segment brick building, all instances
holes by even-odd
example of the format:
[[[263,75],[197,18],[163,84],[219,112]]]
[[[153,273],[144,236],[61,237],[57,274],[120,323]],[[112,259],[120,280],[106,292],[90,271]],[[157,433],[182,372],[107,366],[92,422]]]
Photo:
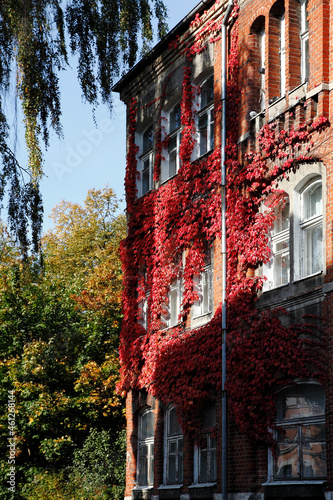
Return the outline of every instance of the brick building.
[[[331,226],[333,210],[332,161],[333,144],[330,123],[333,108],[332,3],[328,0],[242,0],[231,10],[230,2],[203,0],[113,88],[127,106],[128,122],[126,188],[128,220],[128,236],[121,251],[125,275],[123,332],[121,340],[122,386],[127,395],[127,453],[126,498],[222,499],[222,427],[228,427],[227,490],[233,500],[275,498],[331,498],[333,489],[332,351],[333,343],[333,263]],[[227,292],[228,363],[227,388],[229,407],[227,422],[222,422],[221,347],[221,303]],[[221,193],[227,207],[228,287],[225,293],[223,262],[223,209],[221,214]],[[221,185],[221,162],[227,170],[227,198]],[[274,411],[263,409],[267,400],[274,402]],[[228,107],[223,99],[224,80],[227,88]],[[224,68],[224,46],[228,59]]]

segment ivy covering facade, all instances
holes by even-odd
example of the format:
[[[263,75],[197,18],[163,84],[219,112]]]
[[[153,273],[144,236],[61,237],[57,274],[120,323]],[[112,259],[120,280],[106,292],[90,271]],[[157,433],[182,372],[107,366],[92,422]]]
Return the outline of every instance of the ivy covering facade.
[[[200,485],[207,499],[219,493],[221,485],[220,461],[215,465],[217,472],[212,475],[213,459],[206,458],[214,447],[204,424],[205,409],[215,402],[218,415],[209,435],[217,437],[216,453],[220,454],[221,347],[221,116],[221,29],[226,3],[218,0],[206,8],[200,3],[190,19],[186,19],[144,60],[115,87],[128,107],[128,147],[125,185],[127,201],[128,235],[121,248],[124,275],[123,320],[120,352],[122,380],[118,389],[128,395],[128,465],[127,494],[147,488],[151,494],[163,496],[158,487],[166,489],[175,483],[180,487],[172,498],[189,495]],[[278,393],[285,388],[310,383],[325,387],[329,379],[326,330],[322,318],[326,307],[318,291],[323,284],[324,267],[297,272],[296,236],[274,241],[279,225],[288,224],[288,231],[297,224],[296,203],[293,214],[280,216],[290,210],[285,186],[293,176],[303,177],[300,197],[312,181],[317,189],[324,159],[322,145],[332,141],[327,109],[315,109],[311,97],[302,96],[286,106],[268,98],[270,90],[266,88],[266,108],[251,110],[257,99],[252,97],[254,83],[244,77],[246,64],[255,66],[255,59],[245,61],[245,41],[249,26],[256,27],[255,18],[260,16],[254,2],[235,4],[228,24],[227,109],[226,167],[227,171],[227,367],[228,423],[232,436],[249,444],[251,450],[271,449],[274,472],[267,472],[267,458],[256,464],[258,477],[264,468],[274,483],[289,468],[277,438]],[[142,455],[142,414],[150,407],[154,409],[155,466],[152,478],[141,479],[145,461]],[[168,410],[175,406],[187,449],[171,453],[168,442]],[[196,312],[204,294],[203,290],[208,254],[212,256],[212,276],[209,291],[212,307],[198,322]],[[281,21],[292,9],[292,3],[271,2],[265,11]],[[171,163],[177,130],[179,130],[178,169],[164,181],[163,173]],[[243,482],[229,470],[232,491],[248,492],[250,481],[245,472]],[[144,184],[149,166],[144,142],[151,123],[152,128],[150,184]],[[177,480],[169,471],[175,467],[179,475],[183,459],[193,463],[192,472]],[[299,259],[314,261],[320,237],[318,231],[311,241],[312,251]],[[206,83],[213,74],[213,105],[206,107]],[[214,131],[214,146],[201,152],[201,141]],[[173,130],[174,111],[179,100],[180,107],[179,129]],[[229,443],[230,464],[237,461],[237,446]],[[266,495],[258,479],[250,488],[258,495]],[[273,76],[272,63],[266,62],[266,87]],[[319,468],[310,479],[327,477],[327,469]],[[167,321],[173,308],[178,312],[177,322]],[[303,473],[296,478],[290,464],[291,477],[296,485]],[[245,457],[238,471],[247,470]],[[321,227],[320,216],[316,213],[316,228]],[[205,477],[202,471],[203,460],[207,460]],[[300,223],[304,235],[308,225]],[[177,283],[181,284],[177,297],[175,291]],[[324,98],[316,93],[316,103]],[[266,48],[272,61],[275,55]]]

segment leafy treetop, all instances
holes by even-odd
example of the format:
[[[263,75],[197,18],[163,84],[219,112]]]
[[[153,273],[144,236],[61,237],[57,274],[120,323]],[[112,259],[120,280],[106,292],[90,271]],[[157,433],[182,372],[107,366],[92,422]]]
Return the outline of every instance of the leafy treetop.
[[[42,206],[37,184],[43,174],[42,155],[40,139],[48,146],[50,126],[61,136],[61,102],[58,75],[60,71],[68,67],[68,50],[66,42],[66,33],[68,34],[70,51],[78,57],[78,77],[85,100],[95,106],[100,92],[103,102],[112,105],[111,90],[114,78],[118,77],[122,68],[126,69],[134,65],[138,51],[138,38],[142,38],[142,51],[146,50],[153,38],[151,19],[157,17],[159,37],[166,33],[166,10],[162,0],[70,0],[66,6],[59,0],[2,0],[0,7],[0,154],[2,162],[0,177],[0,204],[7,186],[9,191],[9,222],[24,250],[28,248],[27,229],[30,221],[35,250],[37,246],[42,219]],[[9,90],[12,74],[16,75],[16,90],[22,104],[24,120],[26,144],[28,152],[28,167],[26,171],[30,177],[30,182],[24,183],[21,169],[8,145],[8,123],[4,103],[5,92]]]

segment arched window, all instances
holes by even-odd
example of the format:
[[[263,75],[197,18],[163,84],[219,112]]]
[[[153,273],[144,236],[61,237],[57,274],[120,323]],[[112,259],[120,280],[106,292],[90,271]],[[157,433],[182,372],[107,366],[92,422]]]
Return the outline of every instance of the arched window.
[[[266,55],[266,45],[265,24],[265,20],[264,16],[259,16],[253,23],[250,31],[251,35],[250,39],[251,45],[251,55],[250,59],[253,66],[253,70],[252,77],[248,83],[252,88],[252,93],[250,106],[252,111],[256,111],[258,113],[265,109],[265,100],[266,96],[265,87],[265,77]]]
[[[199,157],[214,149],[214,76],[210,75],[200,86],[200,94],[198,118],[199,151]]]
[[[285,38],[285,13],[283,12],[280,16],[279,20],[280,26],[280,47],[279,51],[280,55],[280,95],[281,97],[285,95],[286,89],[286,61]]]
[[[317,479],[326,477],[326,449],[325,426],[325,397],[324,390],[320,385],[313,383],[303,383],[288,387],[278,392],[276,403],[277,412],[275,437],[277,444],[273,476],[274,480],[294,480]]]
[[[175,406],[168,408],[166,415],[165,460],[165,482],[168,484],[173,484],[182,483],[183,479],[183,437],[182,430],[179,424],[177,417],[176,407]]]
[[[138,484],[141,486],[148,486],[153,485],[154,477],[154,415],[152,409],[150,408],[145,410],[139,415],[138,428]]]
[[[322,271],[323,267],[323,232],[322,225],[323,219],[322,196],[322,180],[319,178],[311,182],[299,193],[300,211],[299,228],[301,247],[300,272],[300,276],[303,277]]]

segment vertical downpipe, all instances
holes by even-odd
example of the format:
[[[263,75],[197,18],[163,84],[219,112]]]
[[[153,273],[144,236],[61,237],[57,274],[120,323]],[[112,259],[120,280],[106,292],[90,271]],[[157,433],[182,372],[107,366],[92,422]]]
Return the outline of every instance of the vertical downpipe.
[[[226,109],[227,99],[227,25],[233,6],[233,0],[229,0],[226,12],[222,23],[221,34],[221,90],[222,112],[221,149],[221,239],[222,267],[222,500],[228,500],[228,494],[227,439],[227,397],[225,389],[226,375],[227,339],[227,323],[226,300],[227,268],[226,229],[226,160],[225,151],[227,134],[226,136],[227,107]]]

